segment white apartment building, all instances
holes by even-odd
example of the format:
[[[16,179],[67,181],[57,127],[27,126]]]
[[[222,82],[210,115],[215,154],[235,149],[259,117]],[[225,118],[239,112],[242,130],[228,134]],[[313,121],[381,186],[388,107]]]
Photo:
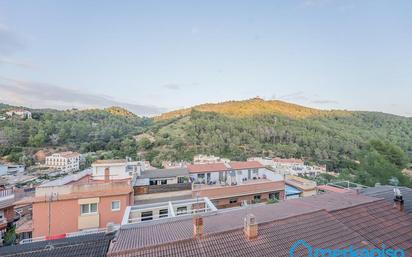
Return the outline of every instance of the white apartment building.
[[[92,171],[93,169],[92,175],[94,180],[117,180],[130,179],[136,176],[140,176],[142,171],[145,170],[146,164],[144,161],[137,161],[133,162],[125,159],[119,160],[99,160],[95,161],[92,165]]]
[[[32,117],[32,116],[31,112],[23,109],[13,109],[7,112],[6,111],[6,115],[10,117],[17,116],[23,119],[24,118],[31,119]]]
[[[66,152],[56,153],[52,155],[45,158],[45,165],[65,172],[71,172],[78,171],[80,167],[80,154],[75,152],[67,151],[69,152]]]

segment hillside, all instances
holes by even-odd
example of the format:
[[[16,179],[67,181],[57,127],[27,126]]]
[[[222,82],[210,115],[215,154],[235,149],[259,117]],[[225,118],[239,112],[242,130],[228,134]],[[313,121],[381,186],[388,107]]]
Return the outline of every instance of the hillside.
[[[130,118],[134,118],[138,116],[131,112],[126,109],[125,108],[112,106],[113,107],[106,108],[104,109],[105,111],[110,113],[111,114],[126,117]]]
[[[383,113],[367,112],[323,111],[277,101],[265,101],[257,99],[242,101],[233,101],[220,104],[206,104],[193,108],[165,114],[155,120],[130,115],[126,109],[111,108],[104,110],[69,110],[65,111],[47,110],[34,110],[32,119],[25,120],[11,119],[0,122],[0,156],[15,162],[23,162],[27,165],[34,164],[33,153],[40,149],[53,148],[81,151],[81,153],[96,152],[98,158],[108,159],[129,157],[136,158],[144,158],[156,166],[160,166],[163,160],[179,161],[184,160],[189,161],[197,154],[212,154],[236,160],[243,160],[253,156],[274,156],[303,158],[310,163],[326,164],[329,170],[340,172],[344,178],[371,185],[377,182],[385,183],[391,176],[399,177],[403,184],[408,184],[400,172],[412,159],[412,119]]]
[[[245,117],[250,117],[266,115],[280,115],[291,118],[295,118],[322,117],[334,115],[349,115],[352,113],[345,111],[336,111],[338,110],[329,111],[310,108],[277,100],[270,100],[266,101],[259,98],[248,99],[250,100],[236,101],[229,101],[221,103],[209,104],[203,104],[188,108],[165,113],[154,118],[157,121],[180,117],[188,115],[193,110],[204,112],[211,112],[220,114],[231,117],[236,117],[240,118]]]
[[[329,170],[334,170],[346,175],[345,179],[357,178],[356,181],[372,185],[378,182],[385,183],[391,175],[402,177],[399,170],[412,160],[412,119],[383,113],[369,112],[323,111],[276,101],[263,101],[257,98],[245,101],[236,101],[219,104],[208,104],[165,114],[157,118],[155,123],[145,133],[152,138],[148,140],[139,139],[144,142],[143,152],[145,157],[156,165],[160,165],[162,160],[191,160],[194,155],[200,153],[217,155],[235,160],[244,160],[252,156],[274,156],[303,158],[310,163],[326,164]],[[376,141],[385,146],[378,149],[392,149],[401,161],[394,162],[390,154],[377,153],[373,155],[377,150],[372,147],[370,143]],[[375,166],[361,168],[364,163]],[[368,157],[374,161],[367,161]],[[369,175],[365,175],[366,169]],[[378,164],[373,162],[379,160]]]
[[[77,110],[75,109],[63,111],[51,110],[31,110],[33,113],[33,119],[28,119],[24,120],[12,118],[0,122],[0,157],[7,157],[9,161],[18,162],[23,162],[27,165],[33,164],[32,154],[38,150],[48,148],[52,148],[66,150],[75,150],[83,153],[90,152],[102,152],[101,158],[123,158],[127,156],[135,157],[137,152],[136,143],[133,136],[142,132],[152,121],[147,118],[141,118],[131,114],[126,110],[116,108],[112,108],[107,110],[91,109],[93,110]]]

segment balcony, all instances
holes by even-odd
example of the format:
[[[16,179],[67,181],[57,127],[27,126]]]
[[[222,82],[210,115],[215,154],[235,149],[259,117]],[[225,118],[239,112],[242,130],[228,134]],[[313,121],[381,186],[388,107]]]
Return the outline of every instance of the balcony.
[[[233,183],[229,185],[224,183],[208,184],[193,184],[192,189],[192,196],[205,197],[212,199],[217,199],[238,196],[257,194],[267,192],[280,191],[284,190],[284,180],[276,181],[271,180],[264,178],[259,178],[261,179],[246,180],[239,183]]]
[[[3,209],[8,207],[13,206],[15,199],[15,195],[13,189],[3,189],[5,190],[0,190],[0,209]]]

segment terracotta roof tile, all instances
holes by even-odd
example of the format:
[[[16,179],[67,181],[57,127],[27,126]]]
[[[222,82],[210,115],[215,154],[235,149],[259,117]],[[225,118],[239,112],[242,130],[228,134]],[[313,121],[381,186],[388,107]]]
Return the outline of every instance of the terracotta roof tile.
[[[191,218],[169,222],[156,224],[148,223],[139,223],[120,230],[116,242],[112,242],[109,252],[111,254],[123,253],[133,251],[137,249],[147,249],[140,252],[135,256],[158,256],[157,248],[161,248],[174,253],[167,256],[213,256],[213,253],[219,253],[220,248],[231,250],[231,254],[227,256],[235,256],[236,249],[231,246],[232,242],[238,240],[229,233],[238,230],[240,239],[245,240],[241,230],[243,227],[243,219],[247,212],[254,213],[259,224],[278,221],[286,225],[292,225],[297,222],[285,222],[281,220],[288,220],[295,217],[298,221],[300,215],[311,215],[311,213],[325,212],[337,210],[344,208],[349,208],[368,203],[379,201],[378,199],[350,193],[344,194],[330,193],[304,198],[283,201],[276,204],[270,205],[265,204],[253,206],[247,209],[225,210],[220,210],[217,214],[204,217],[204,234],[206,239],[209,235],[218,244],[213,247],[220,247],[219,249],[210,249],[213,252],[203,255],[205,250],[209,251],[209,247],[203,249],[204,241],[200,240],[193,240],[193,242],[186,242],[192,240],[193,226]],[[333,235],[339,235],[338,238],[346,236],[336,232],[342,230],[341,225],[334,224],[340,228],[330,233],[325,240],[330,240]],[[189,247],[202,246],[202,255],[191,254],[196,250]],[[252,249],[253,254],[262,253],[268,253],[269,249],[260,249]],[[289,242],[279,234],[279,238],[283,243],[282,248],[289,249],[284,243]],[[181,247],[186,252],[182,253],[176,248],[172,248],[166,244],[172,244],[176,247]],[[323,224],[326,217],[320,219],[319,224]],[[319,233],[315,226],[310,229]],[[359,237],[355,232],[351,237]],[[265,244],[263,241],[259,241],[258,245]],[[297,233],[295,237],[299,236],[302,233]],[[305,230],[304,233],[312,233]],[[156,248],[149,248],[156,245]],[[290,232],[294,230],[290,227]],[[320,231],[325,230],[321,227]],[[256,256],[265,256],[259,254]]]
[[[230,162],[229,164],[231,168],[236,170],[245,169],[253,169],[262,168],[264,167],[260,162],[256,161],[246,161],[244,162]]]
[[[190,173],[201,173],[217,171],[227,171],[229,170],[225,165],[224,163],[215,163],[211,164],[193,164],[187,165],[187,169],[188,169]]]

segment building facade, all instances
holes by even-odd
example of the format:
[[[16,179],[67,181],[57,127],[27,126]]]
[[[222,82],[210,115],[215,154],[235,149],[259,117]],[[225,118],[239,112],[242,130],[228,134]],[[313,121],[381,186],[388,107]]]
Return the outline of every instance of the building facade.
[[[120,160],[97,160],[92,164],[93,176],[95,180],[118,180],[131,179],[136,176],[139,176],[142,171],[145,170],[145,162],[136,161],[135,163],[125,159]]]
[[[192,197],[206,197],[212,201],[217,208],[235,207],[244,204],[258,203],[262,202],[284,200],[284,192],[285,184],[282,176],[266,168],[258,162],[254,161],[236,162],[208,164],[196,164],[187,166],[193,183],[192,190]]]
[[[80,167],[80,154],[75,152],[67,151],[69,152],[64,152],[52,154],[53,155],[45,157],[45,162],[46,166],[60,170],[64,172],[71,172],[78,171]]]
[[[4,235],[7,229],[8,224],[9,224],[13,223],[14,219],[14,205],[15,197],[14,190],[12,189],[0,189],[0,243],[2,243]]]
[[[28,204],[32,204],[32,233],[33,237],[48,237],[86,230],[104,228],[110,223],[120,224],[126,207],[133,203],[133,192],[130,180],[104,181],[94,179],[91,170],[87,170],[83,172],[67,176],[63,178],[41,185],[36,188],[35,196],[28,199],[24,199],[18,202],[19,205]]]
[[[16,116],[22,119],[31,119],[32,117],[32,116],[31,112],[23,109],[14,109],[7,111],[6,114],[9,117],[16,117]]]

